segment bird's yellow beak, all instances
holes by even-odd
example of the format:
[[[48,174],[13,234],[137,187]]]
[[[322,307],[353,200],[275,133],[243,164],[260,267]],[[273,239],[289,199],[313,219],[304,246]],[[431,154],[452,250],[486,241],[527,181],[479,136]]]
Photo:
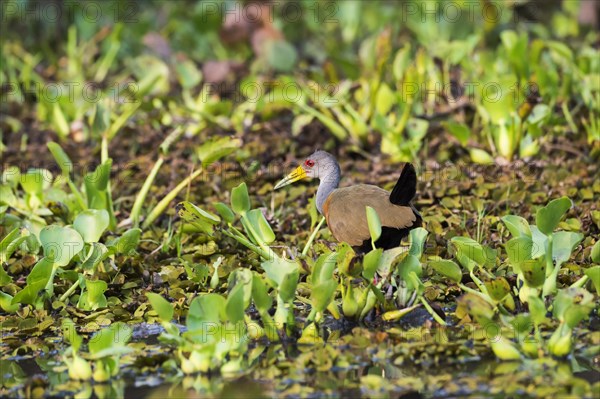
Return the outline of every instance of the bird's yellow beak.
[[[278,189],[285,186],[293,183],[297,181],[308,177],[305,170],[304,170],[302,166],[298,166],[294,171],[289,174],[275,185],[274,189]]]

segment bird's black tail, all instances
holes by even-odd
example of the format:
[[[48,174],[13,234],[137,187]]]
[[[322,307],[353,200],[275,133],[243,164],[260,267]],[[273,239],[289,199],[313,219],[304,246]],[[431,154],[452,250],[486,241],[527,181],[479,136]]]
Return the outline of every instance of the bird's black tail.
[[[415,169],[411,163],[406,163],[397,182],[390,195],[390,202],[396,205],[404,206],[408,206],[410,202],[415,196],[416,192],[417,177]]]

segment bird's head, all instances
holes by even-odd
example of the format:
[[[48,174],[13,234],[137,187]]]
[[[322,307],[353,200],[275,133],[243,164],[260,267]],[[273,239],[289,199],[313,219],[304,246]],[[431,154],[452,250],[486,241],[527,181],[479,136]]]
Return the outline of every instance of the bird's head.
[[[317,150],[303,161],[298,167],[279,182],[277,184],[274,189],[280,188],[305,178],[316,178],[325,179],[331,176],[332,177],[339,178],[339,165],[333,156],[325,151]]]

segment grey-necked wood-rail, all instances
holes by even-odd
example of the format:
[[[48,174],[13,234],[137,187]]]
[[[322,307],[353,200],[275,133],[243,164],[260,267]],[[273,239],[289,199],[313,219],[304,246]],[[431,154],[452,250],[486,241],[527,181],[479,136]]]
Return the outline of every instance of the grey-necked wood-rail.
[[[370,206],[375,209],[379,216],[382,226],[382,233],[380,237],[375,243],[376,247],[386,249],[398,246],[403,238],[407,236],[411,229],[421,226],[422,220],[420,215],[410,202],[416,194],[416,173],[414,168],[410,163],[406,163],[396,184],[391,192],[373,185],[361,184],[346,187],[338,188],[341,177],[341,172],[338,162],[331,154],[319,150],[310,155],[304,162],[277,184],[274,189],[280,188],[304,178],[319,178],[320,182],[316,196],[316,205],[319,212],[325,216],[328,225],[334,237],[339,241],[367,250],[371,248],[370,236],[366,213],[366,206]]]

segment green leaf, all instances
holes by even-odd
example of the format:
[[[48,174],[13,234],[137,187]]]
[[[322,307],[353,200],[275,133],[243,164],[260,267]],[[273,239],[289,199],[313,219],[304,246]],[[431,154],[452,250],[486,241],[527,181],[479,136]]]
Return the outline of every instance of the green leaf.
[[[420,259],[422,255],[425,246],[425,242],[428,235],[428,231],[421,227],[417,227],[419,228],[412,229],[409,234],[410,244],[409,254],[414,256]]]
[[[280,258],[274,258],[274,259],[262,262],[260,266],[265,270],[267,277],[275,282],[277,286],[279,296],[285,301],[293,300],[295,297],[295,291],[299,277],[299,265],[295,262]]]
[[[505,297],[510,291],[510,287],[508,283],[504,277],[496,277],[495,279],[487,281],[484,283],[489,294],[492,299],[497,302],[502,301]]]
[[[216,261],[213,264],[213,273],[210,280],[210,286],[214,291],[219,285],[219,276],[218,271],[223,259],[222,257],[218,257]]]
[[[583,307],[585,318],[593,306],[594,296],[588,291],[582,288],[570,287],[565,289],[559,290],[553,302],[553,316],[563,323],[569,321],[570,327],[575,327],[582,318],[582,313],[578,312],[576,315],[569,314],[575,311],[579,307]]]
[[[411,57],[411,47],[410,43],[406,43],[401,49],[397,51],[392,65],[392,69],[394,77],[397,81],[402,81],[406,70],[412,60]]]
[[[467,237],[457,236],[450,239],[457,249],[458,253],[474,261],[477,265],[482,266],[488,262],[486,251],[484,249],[481,244],[474,240]]]
[[[580,243],[583,238],[583,234],[579,233],[561,231],[553,234],[552,255],[557,267],[568,260],[571,256],[571,254],[575,247]]]
[[[295,48],[287,42],[283,40],[270,40],[265,43],[265,53],[268,64],[277,71],[287,72],[292,70],[297,60],[297,54]]]
[[[104,162],[97,167],[95,173],[97,176],[96,182],[96,186],[98,190],[103,191],[107,190],[110,180],[110,176],[112,165],[112,159],[109,158]]]
[[[351,262],[355,255],[353,248],[346,243],[342,243],[341,245],[338,245],[336,261],[337,263],[338,270],[341,274],[346,275],[351,275],[356,276],[354,268],[350,270]]]
[[[138,245],[140,240],[142,230],[138,228],[133,228],[128,230],[119,237],[112,241],[109,245],[117,254],[130,255],[134,252]]]
[[[449,133],[453,136],[459,141],[461,145],[465,146],[467,143],[471,135],[471,129],[466,125],[461,123],[451,122],[443,122],[442,125],[447,129]]]
[[[383,248],[379,248],[369,252],[364,256],[363,261],[363,270],[362,275],[366,280],[371,281],[373,278],[378,267],[381,256],[383,252]]]
[[[445,260],[441,259],[439,260],[429,261],[428,263],[435,271],[448,278],[455,283],[459,283],[462,279],[462,273],[460,267],[454,262],[450,260]]]
[[[335,269],[338,254],[335,252],[329,252],[321,255],[317,260],[312,270],[311,277],[311,283],[316,286],[322,282],[330,281],[333,277],[333,273]]]
[[[53,111],[52,118],[54,123],[54,127],[55,127],[58,134],[61,138],[66,138],[70,131],[69,124],[61,107],[59,102],[53,102]]]
[[[22,177],[19,167],[15,166],[7,166],[5,169],[4,167],[0,176],[0,188],[5,186],[9,188],[16,188],[20,182]]]
[[[479,296],[472,293],[468,293],[458,298],[457,303],[458,306],[466,310],[477,322],[480,326],[485,327],[491,324],[495,313],[492,305]]]
[[[11,276],[4,270],[4,268],[0,262],[0,286],[4,286],[12,282],[13,280]]]
[[[275,235],[265,217],[261,209],[253,209],[248,212],[246,216],[248,221],[252,226],[254,230],[259,236],[257,239],[266,244],[272,243],[275,239]]]
[[[98,166],[94,172],[91,172],[85,175],[84,180],[85,191],[87,199],[87,207],[93,209],[103,209],[110,210],[110,199],[107,190],[112,162],[110,159],[106,162]]]
[[[182,62],[178,62],[175,64],[175,68],[177,75],[177,77],[183,89],[190,89],[194,87],[199,84],[202,80],[202,74],[191,60],[185,60]]]
[[[323,312],[329,305],[333,299],[336,290],[338,285],[335,280],[332,279],[327,281],[323,281],[316,285],[314,285],[311,291],[311,303],[316,312]]]
[[[528,335],[531,330],[532,326],[532,319],[530,315],[526,313],[520,313],[513,318],[510,323],[514,330],[517,334],[516,335],[517,339],[519,340],[523,337]]]
[[[241,215],[245,215],[250,209],[250,199],[248,193],[247,187],[245,183],[241,183],[240,185],[232,189],[231,196],[231,205],[234,212]]]
[[[42,229],[39,236],[40,241],[42,245],[45,258],[61,267],[68,265],[72,258],[83,249],[84,243],[80,234],[72,228],[68,227],[63,227],[56,225],[52,225]]]
[[[571,62],[573,61],[573,53],[571,49],[564,43],[560,41],[547,41],[546,46],[553,52],[566,60],[566,61]]]
[[[30,232],[25,228],[16,228],[11,231],[4,237],[0,243],[0,267],[7,261],[18,247],[30,236]],[[2,286],[5,283],[0,283]]]
[[[190,224],[200,231],[210,235],[214,232],[214,226],[220,222],[220,218],[217,216],[204,210],[188,201],[183,201],[177,205],[176,209],[181,219]]]
[[[232,153],[241,147],[242,142],[239,138],[229,137],[214,137],[209,139],[195,149],[196,154],[202,163],[203,167],[208,168],[211,164]]]
[[[290,302],[294,300],[296,296],[296,289],[298,282],[299,275],[296,273],[290,273],[285,275],[283,280],[278,288],[278,294],[284,302]]]
[[[92,126],[92,132],[95,137],[98,138],[102,137],[107,130],[110,124],[110,112],[107,108],[102,102],[98,102],[95,108],[95,113]]]
[[[565,316],[565,323],[571,328],[577,327],[582,320],[587,319],[590,313],[594,307],[593,304],[588,304],[584,305],[577,305],[571,306]]]
[[[592,248],[590,255],[591,261],[597,264],[600,264],[600,240],[597,240],[593,247]]]
[[[421,264],[418,258],[414,256],[409,254],[400,263],[397,267],[397,272],[400,276],[406,283],[408,289],[413,290],[417,288],[417,287],[409,277],[412,272],[418,277],[422,274],[422,269]]]
[[[231,223],[235,220],[235,216],[232,210],[225,204],[221,202],[218,202],[214,204],[214,205],[217,211],[223,220],[227,223]]]
[[[381,235],[382,229],[380,218],[375,209],[369,206],[366,206],[367,221],[371,238],[373,242],[377,241]]]
[[[99,242],[101,236],[108,226],[109,224],[109,213],[103,209],[88,209],[78,214],[73,223],[73,227],[80,233],[85,243],[94,243]]]
[[[472,148],[468,150],[472,161],[479,164],[491,164],[495,163],[494,159],[489,153],[484,150],[476,148]]]
[[[556,329],[550,338],[547,342],[547,346],[550,353],[555,356],[559,357],[563,357],[567,355],[571,352],[572,346],[572,330],[567,327],[563,327],[565,325],[563,324]]]
[[[100,243],[91,243],[91,254],[87,251],[89,255],[83,260],[82,258],[83,263],[81,263],[81,269],[85,271],[90,271],[95,272],[96,266],[101,262],[106,259],[109,255],[108,250],[106,246]]]
[[[528,117],[527,120],[528,123],[536,125],[539,124],[551,115],[551,110],[549,106],[545,104],[537,104],[533,109],[531,113]]]
[[[596,290],[596,294],[600,296],[600,266],[596,265],[585,270],[585,273],[592,282]]]
[[[131,338],[133,330],[131,327],[122,322],[117,322],[96,332],[90,339],[88,346],[93,359],[94,359],[126,353],[122,350],[127,344]]]
[[[539,230],[546,235],[550,235],[556,227],[566,212],[571,208],[572,204],[571,200],[566,197],[561,197],[563,198],[553,200],[543,207],[538,210],[536,216],[536,224]]]
[[[63,339],[70,343],[73,348],[73,352],[78,352],[83,340],[81,336],[77,334],[76,329],[76,325],[71,319],[67,318],[62,321],[62,327]]]
[[[207,325],[216,325],[226,318],[225,307],[226,309],[226,300],[223,296],[216,294],[207,294],[195,298],[190,305],[190,306],[186,323],[189,331],[206,329]]]
[[[12,188],[7,184],[0,184],[0,205],[13,207],[17,206],[17,198],[14,193]]]
[[[225,307],[225,309],[229,322],[236,323],[244,320],[245,309],[244,302],[244,293],[242,284],[236,284],[236,286],[229,292]]]
[[[383,276],[387,276],[389,274],[395,260],[402,255],[403,257],[406,253],[406,249],[402,247],[397,247],[384,251],[380,259],[378,267],[378,273]]]
[[[47,143],[47,146],[61,170],[64,175],[69,177],[73,170],[73,164],[71,160],[68,156],[64,151],[60,145],[51,141]]]
[[[18,292],[14,297],[11,304],[19,303],[28,304],[33,304],[37,301],[41,291],[44,290],[52,274],[53,266],[52,261],[46,258],[43,258],[37,262],[27,277],[27,284],[24,289]]]
[[[297,263],[286,259],[276,258],[271,260],[265,261],[260,264],[265,271],[267,277],[275,282],[278,286],[281,285],[286,275],[294,275],[299,276],[299,267]]]
[[[12,303],[13,299],[14,298],[10,295],[4,292],[0,291],[0,309],[1,309],[5,312],[10,313],[14,313],[19,310],[20,306],[16,303]]]
[[[381,83],[378,90],[376,98],[376,112],[382,115],[387,115],[394,105],[396,105],[398,101],[396,93],[390,89],[388,85],[384,83]]]
[[[21,175],[21,179],[20,182],[23,189],[27,194],[34,195],[38,195],[42,194],[45,186],[50,184],[52,180],[52,175],[49,170],[43,169],[29,169],[26,173]]]
[[[107,306],[107,299],[104,294],[107,288],[107,283],[102,280],[91,281],[86,279],[85,284],[86,291],[81,295],[78,303],[78,307],[85,310],[96,310],[99,308],[103,308]]]
[[[292,122],[292,136],[295,137],[299,135],[301,133],[305,126],[309,125],[314,119],[314,116],[309,114],[299,114],[294,117],[294,118]]]
[[[490,345],[495,355],[501,360],[506,360],[504,361],[513,360],[517,360],[521,359],[521,354],[515,344],[509,340],[501,336],[490,342]]]
[[[545,321],[547,312],[546,307],[543,300],[537,296],[531,295],[528,298],[528,305],[530,313],[532,317],[533,322],[537,325],[539,325]]]
[[[272,299],[269,295],[267,285],[262,277],[257,273],[253,274],[252,287],[252,297],[257,309],[262,313],[268,312],[272,305]]]
[[[531,255],[534,259],[545,255],[548,238],[545,234],[540,231],[537,226],[531,226],[532,238],[533,242],[532,253]]]
[[[119,357],[125,355],[129,353],[134,352],[134,349],[126,346],[119,346],[115,345],[115,346],[105,348],[89,356],[89,359],[96,360],[96,364],[100,364],[99,363],[98,359],[106,359],[102,362],[108,363],[109,370],[111,375],[114,375],[114,373],[118,373],[118,364],[114,363],[115,362],[114,357]],[[101,365],[96,367],[102,367]]]
[[[501,219],[508,229],[513,236],[514,237],[526,236],[531,237],[532,235],[530,227],[528,222],[523,218],[519,216],[512,215],[508,215],[501,218]]]
[[[545,259],[542,257],[539,258],[522,261],[519,266],[524,279],[528,286],[534,288],[541,287],[544,283],[546,278],[545,273]]]
[[[158,315],[159,319],[163,322],[170,322],[173,318],[174,311],[172,303],[170,303],[160,295],[155,293],[145,293],[153,309]],[[191,312],[191,305],[190,307],[190,314]]]
[[[532,259],[532,252],[534,244],[532,240],[529,236],[524,235],[520,236],[516,236],[510,240],[505,244],[505,248],[508,256],[509,262],[513,267],[520,271],[520,266],[522,262]]]

